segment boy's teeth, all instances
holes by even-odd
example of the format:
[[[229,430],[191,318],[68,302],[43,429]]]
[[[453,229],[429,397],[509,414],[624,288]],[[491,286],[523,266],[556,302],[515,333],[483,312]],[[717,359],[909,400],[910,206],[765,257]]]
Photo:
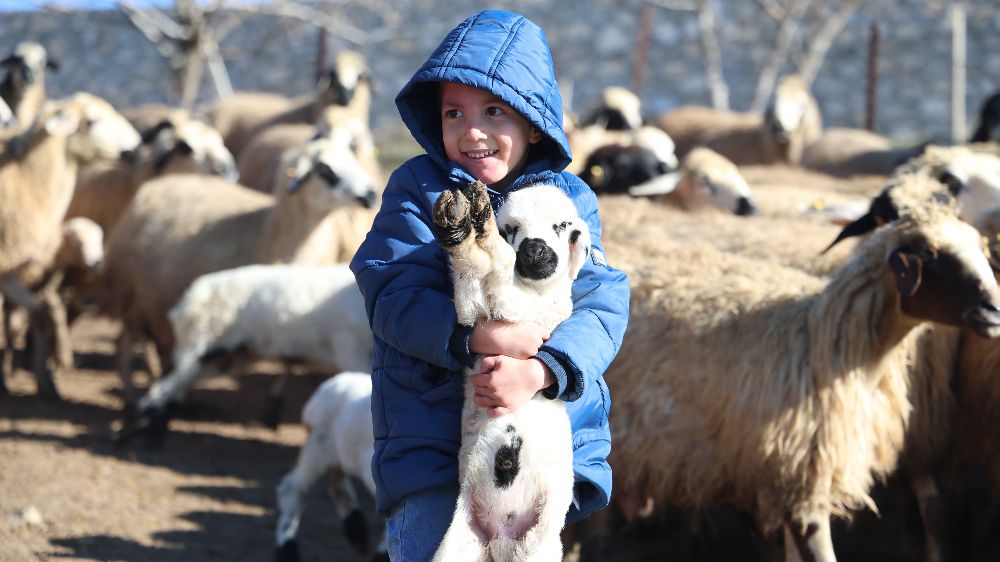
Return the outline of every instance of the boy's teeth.
[[[484,158],[490,156],[491,156],[497,152],[496,150],[486,150],[482,151],[468,152],[466,154],[470,157],[476,159]]]

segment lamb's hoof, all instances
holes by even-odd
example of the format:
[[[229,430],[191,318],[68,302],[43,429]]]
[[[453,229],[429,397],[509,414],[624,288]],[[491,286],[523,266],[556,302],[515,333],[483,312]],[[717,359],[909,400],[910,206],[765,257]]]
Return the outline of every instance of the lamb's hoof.
[[[357,552],[362,553],[367,552],[368,540],[367,525],[363,514],[359,509],[354,509],[343,521],[343,526],[345,535],[349,543],[354,547]]]
[[[276,550],[276,554],[275,558],[277,562],[299,562],[300,559],[297,541],[293,539],[288,541],[281,545]]]
[[[434,205],[433,214],[433,220],[435,227],[435,236],[440,245],[450,247],[457,245],[466,239],[471,232],[470,209],[469,202],[465,195],[460,192],[443,191]]]
[[[140,438],[148,450],[158,450],[162,448],[168,431],[169,420],[175,407],[170,402],[165,409],[148,408],[140,409],[126,414],[122,427],[115,438],[115,444],[122,446],[126,445],[135,438]]]
[[[49,375],[37,378],[37,395],[44,399],[52,401],[60,401],[61,397],[55,385],[50,372]]]
[[[477,234],[477,238],[482,238],[487,235],[492,233],[492,225],[488,224],[492,216],[492,210],[486,184],[479,181],[473,181],[462,191],[471,204],[470,216],[472,226],[475,230]]]

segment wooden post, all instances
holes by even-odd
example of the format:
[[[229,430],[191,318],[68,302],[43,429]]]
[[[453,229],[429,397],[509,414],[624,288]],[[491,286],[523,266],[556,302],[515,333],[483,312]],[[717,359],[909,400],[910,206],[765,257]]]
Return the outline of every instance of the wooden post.
[[[877,23],[872,23],[870,30],[870,37],[868,53],[867,80],[865,113],[864,128],[869,131],[874,131],[877,101],[878,64],[879,44],[879,28]]]
[[[633,62],[631,81],[631,91],[638,96],[644,84],[646,67],[651,39],[653,21],[655,16],[655,10],[653,6],[649,4],[645,4],[640,13],[639,32],[636,39],[635,56]]]
[[[951,8],[952,44],[952,92],[951,107],[952,141],[957,142],[964,142],[967,138],[966,109],[966,11],[963,2],[956,2]]]

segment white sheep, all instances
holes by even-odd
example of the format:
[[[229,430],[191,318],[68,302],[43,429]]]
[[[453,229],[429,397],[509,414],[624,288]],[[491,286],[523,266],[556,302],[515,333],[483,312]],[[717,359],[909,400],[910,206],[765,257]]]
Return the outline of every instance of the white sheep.
[[[795,164],[799,162],[804,147],[820,136],[822,124],[818,106],[804,83],[795,76],[786,76],[779,81],[771,104],[764,115],[733,112],[698,106],[684,106],[663,114],[656,123],[673,139],[677,156],[681,158],[696,146],[706,146],[725,156],[738,166],[754,164],[788,163]]]
[[[582,120],[579,126],[584,127],[596,124],[607,130],[635,130],[642,126],[641,103],[637,95],[623,87],[612,86],[603,89],[598,104],[587,117]]]
[[[210,176],[171,175],[144,184],[110,236],[102,279],[101,307],[105,313],[122,320],[123,327],[119,345],[119,371],[127,392],[131,392],[130,370],[132,341],[143,334],[151,337],[161,357],[169,357],[175,339],[166,314],[196,277],[209,273],[255,263],[285,262],[322,265],[345,262],[351,256],[344,253],[336,210],[354,206],[374,206],[378,197],[367,176],[348,147],[340,146],[330,139],[320,139],[309,144],[288,163],[289,176],[282,176],[283,187],[275,198]]]
[[[35,342],[32,367],[38,380],[40,395],[54,398],[58,396],[46,364],[46,333],[51,327],[43,305],[37,301],[26,287],[37,280],[28,278],[30,271],[44,271],[52,261],[62,239],[62,221],[73,192],[77,169],[81,164],[98,159],[115,159],[124,151],[133,149],[139,143],[139,134],[106,101],[86,93],[79,93],[69,98],[46,104],[30,127],[7,141],[6,150],[0,156],[0,207],[0,292],[4,298],[27,309],[31,315],[32,336]]]
[[[168,315],[176,343],[173,352],[173,371],[156,380],[138,404],[136,423],[166,430],[168,405],[182,402],[189,388],[199,379],[217,375],[240,373],[241,367],[232,367],[231,357],[303,362],[338,371],[371,371],[372,337],[361,295],[347,265],[320,266],[275,264],[245,266],[204,275],[195,279]],[[158,445],[163,438],[163,430],[152,435]]]
[[[376,493],[371,467],[374,450],[374,439],[372,431],[371,397],[372,385],[370,372],[342,372],[324,382],[311,396],[302,411],[302,420],[308,431],[308,436],[300,451],[295,467],[285,475],[276,489],[278,512],[276,531],[276,541],[279,560],[298,560],[298,542],[296,538],[307,492],[322,478],[329,475],[331,494],[349,542],[362,553],[367,549],[366,523],[359,508],[358,495],[354,489],[353,480],[360,480],[373,497]],[[388,560],[384,528],[376,548],[377,555]]]
[[[978,233],[945,209],[930,209],[875,232],[828,281],[705,247],[674,247],[668,259],[657,264],[658,279],[648,278],[633,286],[629,332],[607,375],[616,404],[611,421],[614,444],[609,461],[615,466],[617,493],[653,499],[655,504],[698,508],[725,501],[753,512],[765,532],[784,526],[786,560],[835,561],[829,529],[830,515],[847,516],[859,507],[874,507],[868,493],[874,479],[886,477],[896,466],[910,409],[907,393],[909,365],[917,340],[931,322],[967,326],[990,337],[1000,334],[1000,291],[984,257]]]
[[[192,119],[185,112],[174,112],[168,118],[142,131],[142,143],[133,151],[115,162],[100,162],[84,167],[79,171],[76,188],[66,214],[67,218],[86,217],[98,223],[109,238],[120,218],[142,184],[155,177],[173,174],[213,174],[235,181],[236,171],[233,159],[224,145],[220,134],[205,123]]]
[[[13,112],[21,129],[27,127],[35,118],[47,98],[44,83],[44,74],[47,69],[58,70],[58,64],[48,59],[47,52],[42,45],[32,42],[22,42],[16,45],[14,52],[0,62],[0,67],[8,67],[8,73],[0,83],[0,96]]]
[[[689,209],[709,205],[743,216],[755,214],[756,210],[747,181],[743,177],[737,167],[729,160],[708,148],[698,147],[687,153],[682,162],[679,178],[662,177],[631,187],[628,191],[631,196],[658,196],[667,202],[684,209]]]
[[[462,441],[459,453],[459,494],[454,517],[434,557],[434,562],[471,561],[560,560],[562,552],[559,534],[572,498],[573,481],[571,431],[564,403],[537,395],[515,412],[492,420],[473,402],[474,386],[467,382],[462,413]],[[443,191],[433,209],[437,240],[449,253],[455,305],[459,324],[470,326],[485,320],[533,321],[550,330],[572,313],[571,284],[589,255],[590,238],[586,223],[579,218],[571,200],[559,188],[538,185],[511,193],[494,218],[485,184],[475,182],[461,192]],[[550,268],[552,254],[558,257],[555,268]],[[468,369],[465,376],[479,371]]]

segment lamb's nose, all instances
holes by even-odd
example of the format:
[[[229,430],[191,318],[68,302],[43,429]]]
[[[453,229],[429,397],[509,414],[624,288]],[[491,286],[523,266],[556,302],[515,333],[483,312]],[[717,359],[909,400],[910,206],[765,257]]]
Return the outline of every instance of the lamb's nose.
[[[558,256],[542,239],[534,238],[528,238],[523,241],[518,248],[515,263],[515,270],[517,274],[525,278],[538,280],[547,278],[554,273],[558,265]]]

